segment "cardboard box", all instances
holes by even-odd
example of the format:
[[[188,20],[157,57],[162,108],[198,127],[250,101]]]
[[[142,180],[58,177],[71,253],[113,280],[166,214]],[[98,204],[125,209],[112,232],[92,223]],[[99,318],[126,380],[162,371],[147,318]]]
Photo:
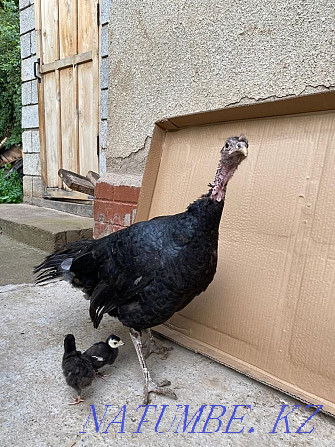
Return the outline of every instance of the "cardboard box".
[[[144,220],[159,215],[172,214],[183,211],[192,201],[208,190],[208,183],[214,179],[221,147],[228,136],[244,134],[249,140],[249,157],[240,166],[228,186],[225,206],[220,228],[219,258],[216,276],[207,290],[165,324],[157,328],[159,332],[181,344],[311,404],[323,405],[324,410],[335,415],[335,148],[335,111],[330,110],[335,104],[334,92],[301,98],[258,105],[165,120],[157,124],[152,141],[139,201],[137,220]],[[229,121],[231,115],[236,121]]]

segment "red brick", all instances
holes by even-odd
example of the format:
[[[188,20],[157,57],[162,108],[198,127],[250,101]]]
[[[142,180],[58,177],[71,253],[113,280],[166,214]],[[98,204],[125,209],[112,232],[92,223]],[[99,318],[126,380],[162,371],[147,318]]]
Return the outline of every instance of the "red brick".
[[[95,222],[93,235],[94,239],[97,239],[107,235],[111,233],[112,232],[111,227],[111,225],[103,222]]]
[[[133,212],[136,208],[136,204],[131,204],[98,200],[95,200],[94,207],[94,220],[97,222],[101,222],[110,223],[116,225],[124,226],[128,226],[133,223]]]
[[[114,225],[109,223],[101,222],[95,222],[94,231],[93,235],[94,239],[98,239],[120,230],[127,227],[124,226],[116,225]]]
[[[119,185],[121,186],[114,186],[114,201],[133,203],[137,204],[139,198],[140,188],[138,187],[127,186],[123,186]]]
[[[114,186],[104,182],[98,182],[95,188],[95,199],[101,199],[113,201],[114,199]]]
[[[94,238],[99,238],[128,226],[134,223],[135,213],[140,191],[139,187],[128,186],[120,185],[116,186],[105,182],[101,182],[96,185],[95,191],[94,212],[95,227],[94,228]]]

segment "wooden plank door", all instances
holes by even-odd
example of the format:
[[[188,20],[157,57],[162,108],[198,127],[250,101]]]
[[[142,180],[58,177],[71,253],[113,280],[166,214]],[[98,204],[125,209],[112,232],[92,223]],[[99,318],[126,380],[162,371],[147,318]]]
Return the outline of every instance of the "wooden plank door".
[[[86,195],[69,190],[63,185],[57,171],[62,168],[84,175],[90,170],[98,172],[99,140],[98,136],[99,124],[99,0],[36,0],[35,5],[37,40],[37,56],[40,60],[39,70],[41,75],[39,86],[39,109],[42,175],[45,186],[45,195],[49,197],[87,199]]]

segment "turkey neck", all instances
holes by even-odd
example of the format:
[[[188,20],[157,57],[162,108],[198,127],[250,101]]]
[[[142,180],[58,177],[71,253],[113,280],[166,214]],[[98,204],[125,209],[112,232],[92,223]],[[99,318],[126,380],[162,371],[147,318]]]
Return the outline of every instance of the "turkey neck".
[[[220,162],[215,176],[214,183],[210,192],[210,196],[213,201],[219,202],[224,201],[225,198],[227,185],[237,168],[237,165],[233,164],[231,165],[226,162],[221,160]]]
[[[220,160],[212,187],[208,193],[189,206],[188,210],[193,214],[197,216],[199,223],[205,224],[207,229],[217,231],[219,226],[224,205],[227,185],[237,168],[237,164],[228,162],[225,160]]]

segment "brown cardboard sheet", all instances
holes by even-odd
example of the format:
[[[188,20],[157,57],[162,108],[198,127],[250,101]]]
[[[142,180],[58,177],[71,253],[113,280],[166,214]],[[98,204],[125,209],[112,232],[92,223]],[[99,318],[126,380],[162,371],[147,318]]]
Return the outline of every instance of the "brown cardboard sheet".
[[[140,198],[137,220],[183,211],[194,200],[208,190],[208,183],[213,181],[219,158],[219,152],[226,138],[234,135],[245,134],[249,140],[249,156],[240,166],[228,186],[226,201],[220,228],[219,257],[217,272],[213,282],[206,291],[164,325],[155,329],[185,346],[209,356],[242,372],[310,403],[322,405],[324,410],[335,415],[335,160],[335,112],[325,112],[236,121],[200,126],[189,126],[176,131],[166,131],[157,127],[153,139]]]

